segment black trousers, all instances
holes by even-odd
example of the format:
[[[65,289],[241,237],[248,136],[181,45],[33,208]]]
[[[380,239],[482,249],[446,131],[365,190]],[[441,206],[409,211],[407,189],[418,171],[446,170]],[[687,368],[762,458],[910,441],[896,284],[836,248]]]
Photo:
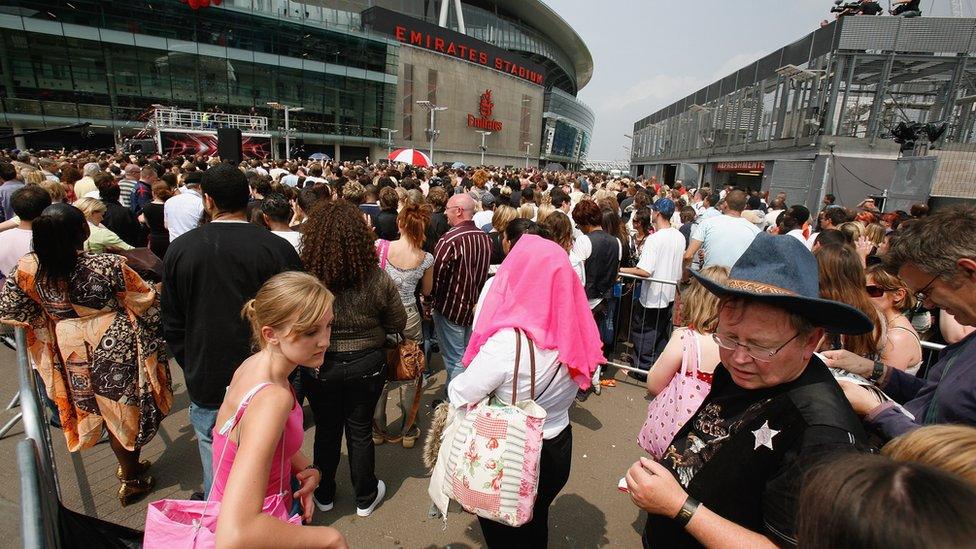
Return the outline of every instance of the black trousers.
[[[375,475],[375,450],[371,435],[373,412],[386,378],[385,352],[381,348],[363,351],[327,354],[317,379],[312,371],[303,368],[302,385],[313,413],[316,425],[314,444],[314,462],[322,469],[322,480],[314,495],[323,504],[334,502],[336,488],[335,477],[340,457],[340,445],[345,432],[351,477],[356,496],[357,507],[366,508],[375,500],[377,493],[377,479]]]
[[[570,424],[558,435],[552,439],[544,440],[541,451],[539,484],[532,520],[518,528],[482,518],[478,518],[487,547],[509,549],[516,547],[544,548],[548,546],[548,529],[549,507],[568,481],[570,472],[572,453],[572,428]]]
[[[633,365],[645,371],[649,370],[665,348],[672,332],[672,312],[673,302],[664,308],[646,308],[641,305],[640,301],[635,299],[633,303],[631,329],[631,340],[634,346],[633,357]]]

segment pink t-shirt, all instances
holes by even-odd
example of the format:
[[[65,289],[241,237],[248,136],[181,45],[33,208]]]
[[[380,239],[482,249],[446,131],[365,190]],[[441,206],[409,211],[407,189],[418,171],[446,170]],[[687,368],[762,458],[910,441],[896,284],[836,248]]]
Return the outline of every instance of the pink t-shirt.
[[[7,277],[16,266],[21,257],[32,251],[32,231],[19,228],[14,228],[0,233],[0,277]]]

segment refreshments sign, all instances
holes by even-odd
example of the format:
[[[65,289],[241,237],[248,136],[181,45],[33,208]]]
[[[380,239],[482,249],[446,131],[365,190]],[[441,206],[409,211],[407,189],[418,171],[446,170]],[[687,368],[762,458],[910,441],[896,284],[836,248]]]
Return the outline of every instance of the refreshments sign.
[[[741,172],[764,171],[764,162],[760,161],[737,161],[735,162],[720,162],[716,164],[716,171],[721,172]]]

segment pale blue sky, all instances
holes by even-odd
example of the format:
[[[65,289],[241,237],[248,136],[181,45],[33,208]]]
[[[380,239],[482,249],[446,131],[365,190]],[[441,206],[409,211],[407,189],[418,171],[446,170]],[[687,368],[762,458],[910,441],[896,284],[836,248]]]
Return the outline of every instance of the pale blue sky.
[[[593,160],[626,159],[628,154],[621,148],[630,144],[623,134],[631,134],[634,122],[818,28],[820,21],[828,17],[833,0],[543,0],[566,20],[583,38],[593,55],[595,68],[592,80],[579,94],[580,99],[596,112],[596,123],[589,158]],[[947,15],[950,0],[923,0],[922,7],[926,14]],[[967,0],[964,15],[973,16],[972,0]]]

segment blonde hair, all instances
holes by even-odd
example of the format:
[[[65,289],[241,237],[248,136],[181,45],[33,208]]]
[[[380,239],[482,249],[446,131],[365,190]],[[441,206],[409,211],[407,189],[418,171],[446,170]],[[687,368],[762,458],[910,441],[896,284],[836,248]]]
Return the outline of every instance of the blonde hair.
[[[519,217],[518,216],[518,211],[510,206],[502,205],[498,205],[494,210],[491,223],[494,230],[500,233],[504,232],[510,222]]]
[[[267,326],[279,331],[288,326],[287,336],[294,338],[310,330],[333,304],[334,296],[317,278],[309,274],[295,271],[287,271],[275,275],[263,284],[253,299],[248,300],[242,308],[241,315],[250,325],[252,332],[252,342],[255,348],[265,349],[266,343],[261,333],[262,327]]]
[[[885,230],[883,226],[875,222],[864,227],[864,234],[876,247],[883,243],[885,235]]]
[[[536,215],[536,222],[541,224],[550,215],[555,212],[555,208],[549,203],[543,203],[538,207]]]
[[[864,232],[863,225],[858,222],[845,222],[838,227],[838,230],[845,234],[848,241],[852,244],[856,244],[857,241]]]
[[[82,211],[87,220],[94,214],[100,212],[105,212],[107,208],[102,201],[94,198],[87,197],[85,198],[81,198],[75,201],[72,205]]]
[[[518,210],[518,216],[527,219],[532,220],[535,214],[535,209],[531,203],[527,203],[520,206]]]
[[[970,426],[942,424],[925,426],[914,430],[895,438],[886,444],[881,450],[881,454],[894,460],[921,463],[961,477],[971,484],[976,486],[976,428]]]
[[[66,193],[61,183],[56,181],[46,180],[39,183],[39,186],[45,190],[51,197],[52,202],[63,202],[66,197]]]
[[[704,334],[713,333],[718,323],[719,305],[719,298],[703,286],[698,280],[693,278],[689,288],[683,292],[680,307],[680,311],[682,323],[689,328]],[[717,265],[702,269],[701,275],[723,285],[728,281],[729,269],[724,266]]]
[[[23,180],[26,185],[34,185],[39,184],[46,179],[40,170],[33,169],[29,169],[22,172],[22,176]]]

